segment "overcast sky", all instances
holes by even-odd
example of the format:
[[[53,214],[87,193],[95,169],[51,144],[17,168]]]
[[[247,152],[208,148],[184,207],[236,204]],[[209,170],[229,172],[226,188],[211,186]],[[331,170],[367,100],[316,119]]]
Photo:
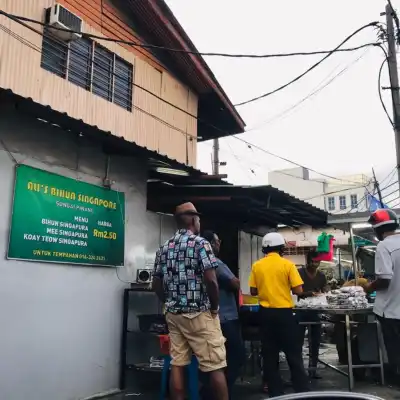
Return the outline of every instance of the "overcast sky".
[[[350,53],[335,54],[306,77],[277,94],[238,109],[247,124],[247,129],[258,128],[240,136],[246,140],[277,154],[326,174],[335,175],[362,173],[370,174],[373,166],[378,172],[379,177],[384,178],[395,166],[394,134],[380,103],[377,88],[378,71],[383,59],[383,53],[377,47]],[[387,3],[383,0],[285,0],[165,0],[200,51],[242,53],[267,53],[327,50],[334,48],[356,29],[372,21],[385,20],[380,15]],[[311,56],[274,59],[235,59],[204,57],[234,104],[272,90],[297,76],[324,56]],[[260,151],[249,149],[245,144],[232,138],[221,139],[221,160],[227,161],[228,166],[221,168],[221,173],[227,173],[229,182],[238,183],[267,184],[268,171],[294,166]],[[211,142],[199,144],[198,167],[208,173],[211,169]],[[348,48],[377,40],[376,32],[370,27],[347,43]],[[286,111],[314,91],[318,92],[287,113]],[[386,91],[384,98],[390,113],[392,113],[390,97]],[[385,68],[382,84],[388,86],[388,74]],[[400,0],[393,0],[394,7],[400,9]],[[318,90],[333,78],[333,82]]]

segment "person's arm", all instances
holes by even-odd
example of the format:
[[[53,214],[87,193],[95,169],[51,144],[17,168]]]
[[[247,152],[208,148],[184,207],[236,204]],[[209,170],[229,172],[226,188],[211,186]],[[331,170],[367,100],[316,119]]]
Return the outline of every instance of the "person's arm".
[[[160,250],[158,250],[156,254],[153,271],[152,288],[161,302],[164,303],[165,301],[165,294],[164,290],[163,273],[162,268],[160,262]]]
[[[250,292],[251,296],[258,296],[258,292],[256,278],[255,270],[255,266],[253,265],[250,272],[249,281]]]
[[[366,291],[371,293],[375,291],[385,290],[389,287],[391,280],[393,276],[393,265],[391,257],[389,251],[383,243],[377,245],[375,256],[375,270],[376,280],[372,282],[367,286],[365,288]]]
[[[297,295],[299,299],[308,298],[308,297],[312,297],[314,296],[314,292],[312,291],[304,291],[304,286],[301,288],[303,289],[302,293],[298,294]],[[304,282],[304,279],[305,269],[303,268],[299,270],[297,270],[302,281]]]
[[[289,281],[292,291],[292,293],[300,297],[303,293],[303,286],[302,286],[304,283],[302,279],[296,266],[292,263],[290,263],[289,270]]]
[[[226,264],[220,262],[218,267],[216,270],[217,279],[220,286],[222,288],[233,291],[239,291],[240,289],[240,280],[237,278],[235,276]]]
[[[297,294],[299,298],[306,298],[315,296],[315,293],[311,291],[305,291],[307,292],[302,291],[300,294]],[[303,290],[303,288],[301,289]]]
[[[218,264],[216,259],[213,253],[211,246],[207,241],[203,240],[199,245],[198,250],[199,263],[200,263],[203,273],[203,278],[211,306],[211,312],[213,315],[217,315],[219,310],[219,290],[217,278],[216,273],[216,268],[218,268]]]

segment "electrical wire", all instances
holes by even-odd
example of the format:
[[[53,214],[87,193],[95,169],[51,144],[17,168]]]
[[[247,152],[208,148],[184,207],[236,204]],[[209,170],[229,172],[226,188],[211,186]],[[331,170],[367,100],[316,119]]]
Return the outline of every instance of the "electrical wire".
[[[312,98],[317,95],[331,84],[338,78],[345,73],[348,69],[359,61],[365,56],[369,49],[367,49],[364,53],[349,64],[330,79],[323,84],[323,82],[328,78],[326,78],[311,92],[306,96],[290,107],[279,113],[267,120],[251,128],[246,130],[246,133],[252,131],[257,130],[266,126],[284,117],[308,100]]]
[[[360,28],[355,31],[344,40],[331,52],[330,52],[318,62],[314,64],[301,74],[287,83],[279,87],[274,90],[252,98],[248,100],[235,104],[236,107],[246,105],[267,97],[280,91],[286,88],[294,83],[298,81],[320,65],[333,54],[343,45],[364,29],[372,27],[376,27],[379,26],[379,22],[372,22]],[[381,44],[374,43],[373,46],[377,46]]]
[[[389,114],[385,104],[383,100],[382,93],[381,81],[383,66],[387,63],[388,59],[386,58],[385,58],[382,63],[379,70],[378,77],[378,93],[381,104],[386,115],[392,127],[395,128],[394,123],[392,119]]]
[[[340,193],[351,190],[366,188],[366,186],[362,185],[363,186],[353,187],[349,187],[342,189],[325,193],[307,198],[301,199],[302,201],[306,201],[321,197],[329,196],[330,195]]]
[[[374,46],[374,43],[368,43],[355,47],[342,49],[338,48],[331,50],[307,51],[283,53],[261,54],[240,54],[217,52],[203,52],[172,48],[151,44],[143,44],[132,41],[123,40],[123,39],[108,38],[106,37],[65,28],[51,26],[47,23],[33,19],[5,12],[4,10],[0,10],[0,14],[12,19],[31,23],[57,30],[65,32],[78,34],[85,38],[106,41],[146,49],[163,51],[173,53],[181,53],[190,55],[205,56],[212,56],[230,58],[251,58],[255,59],[278,58],[298,56],[310,56],[326,54],[330,54],[338,52],[351,52],[370,46]]]
[[[250,175],[250,173],[254,175],[256,175],[255,171],[253,169],[249,168],[249,170],[248,170],[244,168],[242,163],[239,157],[239,156],[236,155],[229,143],[228,141],[227,144],[230,149],[232,154],[244,171],[245,171],[247,176],[250,180],[251,181],[254,176]]]
[[[389,182],[391,181],[397,169],[397,167],[394,167],[393,170],[391,170],[387,176],[381,180],[380,184],[382,185],[384,181],[388,179],[389,177]]]
[[[341,181],[344,180],[325,174],[321,173],[315,170],[302,165],[296,162],[268,151],[241,138],[236,136],[232,136],[233,138],[242,142],[246,144],[250,148],[255,148],[265,153],[290,163],[309,170],[319,175],[324,176],[330,179]],[[132,83],[132,85],[139,88],[142,90],[176,109],[177,109],[190,116],[197,120],[197,121],[213,128],[226,134],[226,132],[215,126],[204,121],[196,116],[166,100],[139,85]],[[157,116],[146,111],[142,109],[134,104],[132,106],[140,111],[145,113],[155,119],[173,129],[177,130],[195,140],[199,139],[195,136],[183,131],[176,127],[163,120]],[[22,25],[33,31],[43,37],[44,37],[44,33],[40,32],[26,24],[21,22]],[[44,53],[40,49],[34,47],[32,48],[42,54]],[[81,54],[79,52],[73,51],[77,54]],[[26,40],[23,44],[27,45]],[[19,20],[15,22],[20,23]]]
[[[343,210],[338,211],[337,213],[333,213],[334,215],[341,214],[347,214],[351,213],[354,209],[358,209],[358,207],[361,203],[362,202],[367,200],[368,195],[375,198],[369,191],[367,185],[365,187],[367,193],[364,195],[356,205],[347,207]],[[385,190],[389,188],[399,182],[395,182],[391,184],[390,184],[380,190]],[[389,196],[397,191],[396,189],[396,191],[388,195],[383,197],[382,200],[383,200],[388,196]],[[345,210],[350,207],[351,207],[349,211],[347,212],[342,212]]]
[[[353,184],[360,184],[356,182],[355,182],[345,179],[338,178],[333,176],[316,171],[316,170],[303,165],[297,162],[276,154],[257,145],[251,143],[243,139],[236,136],[232,136],[232,138],[239,140],[244,143],[249,147],[247,148],[254,148],[260,151],[292,164],[302,168],[307,169],[311,172],[313,172],[317,174],[328,178],[334,180],[342,182],[349,182]]]

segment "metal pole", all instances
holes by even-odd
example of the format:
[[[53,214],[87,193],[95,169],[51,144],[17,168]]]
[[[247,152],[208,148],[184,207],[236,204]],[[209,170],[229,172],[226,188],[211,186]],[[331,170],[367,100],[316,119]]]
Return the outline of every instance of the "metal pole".
[[[356,252],[354,240],[353,229],[351,222],[349,225],[350,239],[352,253],[353,269],[355,280],[356,286],[358,282],[358,272],[356,256]]]
[[[342,278],[342,273],[341,258],[341,252],[339,247],[338,249],[338,259],[339,275],[339,280],[343,279]]]
[[[397,66],[396,45],[396,37],[393,22],[393,12],[392,7],[388,4],[386,7],[386,15],[388,47],[388,62],[390,81],[390,86],[392,97],[394,130],[395,134],[396,156],[398,179],[400,183],[400,105],[399,82]]]
[[[219,167],[220,163],[219,158],[219,139],[217,138],[215,139],[213,139],[213,166],[212,171],[213,175],[219,175]]]
[[[374,186],[377,191],[380,203],[380,207],[383,208],[384,208],[383,200],[382,198],[382,194],[380,188],[379,182],[377,181],[374,169],[373,167],[372,170],[374,181]]]

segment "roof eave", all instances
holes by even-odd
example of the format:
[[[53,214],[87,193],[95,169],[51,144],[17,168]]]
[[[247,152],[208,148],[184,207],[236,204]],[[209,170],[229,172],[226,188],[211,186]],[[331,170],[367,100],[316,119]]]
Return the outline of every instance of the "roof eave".
[[[212,90],[216,93],[224,108],[226,108],[235,122],[236,129],[232,129],[232,134],[237,133],[243,133],[246,125],[244,121],[232,103],[201,55],[188,54],[189,58],[196,69]],[[175,40],[181,45],[184,50],[195,52],[199,52],[197,49],[164,0],[147,0],[152,10],[163,23]],[[227,136],[222,133],[214,137],[218,137]],[[176,53],[177,56],[182,56],[182,54]]]

